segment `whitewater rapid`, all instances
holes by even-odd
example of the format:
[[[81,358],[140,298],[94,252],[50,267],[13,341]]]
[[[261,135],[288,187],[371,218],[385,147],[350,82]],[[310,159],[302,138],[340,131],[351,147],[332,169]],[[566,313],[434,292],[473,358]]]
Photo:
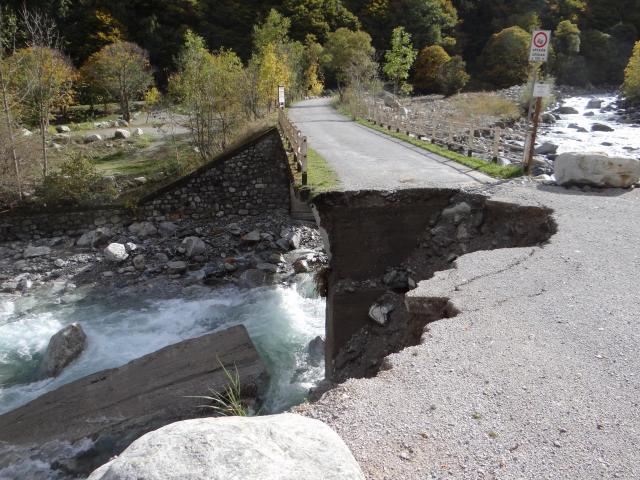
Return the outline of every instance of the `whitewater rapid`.
[[[324,376],[323,364],[312,366],[308,361],[307,344],[316,337],[324,335],[324,300],[315,295],[312,275],[304,275],[296,284],[241,290],[232,287],[214,290],[205,289],[191,297],[160,300],[141,300],[137,298],[120,298],[116,301],[84,301],[68,305],[56,304],[53,295],[38,297],[5,297],[0,299],[0,413],[7,412],[65,384],[100,370],[116,367],[171,344],[244,323],[271,376],[263,412],[278,412],[304,400],[310,388]],[[50,336],[72,322],[80,322],[89,339],[87,350],[56,379],[36,380],[37,368]]]

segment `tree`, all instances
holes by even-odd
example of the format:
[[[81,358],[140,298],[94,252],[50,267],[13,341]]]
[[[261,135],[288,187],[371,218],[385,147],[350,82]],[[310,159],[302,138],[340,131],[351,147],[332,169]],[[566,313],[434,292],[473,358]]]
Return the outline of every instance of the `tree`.
[[[457,14],[451,0],[351,0],[347,4],[357,15],[366,31],[375,34],[375,47],[379,49],[385,48],[394,28],[400,25],[404,26],[406,31],[411,34],[415,45],[421,48],[426,45],[440,43],[444,37],[453,32],[457,22]]]
[[[341,0],[285,0],[283,5],[284,11],[291,19],[293,28],[291,33],[293,38],[300,40],[305,39],[307,34],[311,34],[322,41],[326,40],[327,36],[330,32],[342,27],[352,29],[358,29],[360,25],[358,18],[344,6]]]
[[[321,77],[320,66],[320,62],[323,52],[323,47],[316,40],[315,36],[310,34],[306,37],[305,54],[305,69],[304,73],[305,91],[308,96],[317,96],[321,94],[324,89],[324,85]]]
[[[414,87],[423,93],[439,93],[441,90],[441,83],[440,78],[442,69],[451,59],[448,53],[439,45],[433,45],[424,48],[420,53],[415,63],[413,78]]]
[[[568,20],[563,20],[558,25],[554,33],[554,36],[557,52],[567,55],[577,55],[580,51],[580,30],[577,25]]]
[[[110,97],[118,100],[123,118],[127,121],[131,121],[131,102],[142,97],[144,93],[153,83],[152,71],[147,52],[134,43],[119,41],[108,45],[89,57],[83,69],[94,84],[107,93]]]
[[[280,14],[276,9],[271,9],[267,17],[263,23],[255,25],[253,29],[254,52],[259,54],[269,45],[280,46],[289,42],[288,36],[291,25],[291,20]]]
[[[483,66],[483,76],[486,81],[497,88],[505,88],[526,82],[528,75],[529,63],[528,59],[531,36],[528,32],[517,26],[513,26],[505,29],[493,35],[485,47],[481,56],[481,62]]]
[[[185,36],[185,44],[179,61],[180,65],[178,73],[173,75],[170,80],[170,90],[178,99],[188,112],[191,131],[203,163],[211,160],[219,150],[226,148],[231,135],[238,125],[242,106],[243,66],[238,56],[230,50],[221,50],[214,55],[207,50],[202,38],[189,31]]]
[[[640,103],[640,41],[637,41],[634,47],[633,52],[625,71],[625,78],[623,86],[623,94],[627,100],[633,103]]]
[[[10,159],[15,176],[16,188],[19,199],[23,197],[20,161],[18,157],[15,131],[16,115],[16,108],[20,101],[21,92],[15,92],[11,80],[15,76],[18,65],[13,62],[7,61],[7,57],[11,54],[14,45],[17,26],[15,17],[5,13],[2,7],[0,7],[0,100],[2,101],[3,121],[0,131],[0,138],[3,138],[4,151],[0,151],[3,157],[7,155]]]
[[[447,62],[441,66],[438,75],[438,79],[442,93],[446,95],[452,95],[460,92],[471,78],[465,71],[466,65],[462,57],[455,55]]]
[[[324,52],[323,63],[328,71],[333,74],[340,90],[351,79],[350,70],[353,70],[353,66],[363,62],[368,62],[372,58],[375,51],[371,44],[371,38],[368,33],[361,31],[352,31],[345,28],[340,28],[333,32],[329,33],[327,41],[325,45]]]
[[[386,62],[383,68],[385,74],[394,84],[394,94],[398,94],[399,89],[410,94],[410,87],[406,82],[409,76],[409,72],[417,56],[417,52],[413,47],[411,40],[411,35],[406,32],[403,27],[398,27],[393,30],[391,41],[391,49],[385,53],[385,58]]]
[[[291,74],[288,67],[288,59],[286,55],[278,55],[277,49],[275,44],[271,43],[264,48],[260,61],[257,89],[260,103],[266,106],[268,111],[275,105],[278,86],[283,85],[286,89],[290,86]]]

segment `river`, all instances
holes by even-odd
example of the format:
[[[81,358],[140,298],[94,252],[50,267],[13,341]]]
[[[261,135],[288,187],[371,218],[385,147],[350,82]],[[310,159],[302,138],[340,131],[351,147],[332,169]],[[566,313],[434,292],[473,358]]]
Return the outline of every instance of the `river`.
[[[558,146],[558,154],[569,152],[604,152],[611,156],[632,157],[636,158],[640,157],[640,122],[627,119],[617,110],[616,105],[620,101],[619,96],[613,94],[587,95],[564,98],[561,106],[574,108],[578,114],[562,114],[554,125],[544,125],[540,130],[539,143],[550,142]],[[603,100],[601,108],[591,109],[587,108],[588,102],[593,99]],[[614,130],[607,132],[590,130],[594,124],[602,124]]]
[[[299,275],[296,283],[245,290],[229,287],[214,290],[204,289],[187,297],[158,300],[142,300],[135,298],[96,301],[87,299],[65,305],[57,304],[55,288],[24,297],[0,297],[0,413],[4,413],[60,386],[97,371],[120,366],[134,359],[174,343],[239,324],[244,324],[267,366],[271,379],[262,413],[279,412],[303,401],[312,387],[324,377],[324,365],[320,363],[310,364],[306,347],[315,337],[324,335],[325,302],[315,294],[313,275]],[[36,380],[39,362],[51,336],[65,326],[74,322],[80,322],[89,339],[87,350],[55,379]],[[21,466],[21,471],[34,478],[57,478],[54,474],[41,476],[50,469],[39,460]],[[0,479],[11,478],[16,466],[6,467],[0,457]]]

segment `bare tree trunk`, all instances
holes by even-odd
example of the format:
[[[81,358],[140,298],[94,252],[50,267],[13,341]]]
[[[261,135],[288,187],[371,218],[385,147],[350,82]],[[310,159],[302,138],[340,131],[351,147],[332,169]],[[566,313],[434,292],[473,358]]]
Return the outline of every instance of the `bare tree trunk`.
[[[43,163],[43,177],[46,177],[48,174],[48,154],[46,144],[46,135],[48,127],[48,123],[43,115],[41,114],[40,122],[41,138],[41,143]]]
[[[16,148],[10,108],[8,99],[8,95],[4,75],[0,68],[0,84],[2,88],[3,109],[9,137],[9,149],[13,163],[15,172],[19,197],[22,201],[23,196],[21,174],[19,161]]]

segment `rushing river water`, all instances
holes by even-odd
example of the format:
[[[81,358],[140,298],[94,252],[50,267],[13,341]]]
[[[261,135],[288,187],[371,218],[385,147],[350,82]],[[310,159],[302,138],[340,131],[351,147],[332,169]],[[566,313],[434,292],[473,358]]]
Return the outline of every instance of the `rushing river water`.
[[[562,114],[556,124],[543,127],[539,139],[540,143],[548,141],[558,145],[558,154],[568,152],[604,152],[611,156],[640,157],[640,124],[627,121],[615,110],[606,109],[620,100],[616,95],[602,95],[578,96],[564,99],[563,106],[575,108],[578,114]],[[602,107],[598,109],[588,109],[587,106],[590,99],[598,99],[603,100]],[[613,128],[612,132],[591,131],[592,126],[597,123]]]
[[[55,305],[53,292],[35,296],[0,299],[0,413],[4,413],[64,384],[100,370],[116,367],[168,345],[238,324],[245,324],[272,377],[264,409],[269,412],[280,411],[303,400],[309,390],[323,375],[323,365],[310,366],[306,347],[317,335],[324,335],[324,301],[315,295],[312,275],[305,275],[294,285],[257,288],[243,291],[233,288],[214,290],[187,298],[142,301],[135,299],[113,302],[82,301],[71,305]],[[66,368],[58,378],[36,381],[37,366],[50,337],[63,327],[74,322],[80,322],[89,339],[89,345],[78,361]]]

